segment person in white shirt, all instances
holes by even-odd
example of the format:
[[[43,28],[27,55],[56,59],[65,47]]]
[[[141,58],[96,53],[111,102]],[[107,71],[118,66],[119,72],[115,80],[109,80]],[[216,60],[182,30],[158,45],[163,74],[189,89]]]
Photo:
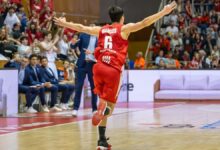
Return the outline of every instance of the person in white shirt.
[[[55,61],[57,57],[58,50],[55,45],[56,45],[57,41],[58,43],[59,38],[56,34],[56,36],[54,40],[52,39],[52,35],[49,31],[48,33],[45,33],[44,42],[43,40],[40,44],[40,46],[43,52],[43,55],[47,57],[48,61],[48,65],[52,70],[56,78],[57,79],[58,79],[58,75],[57,68],[55,64]]]
[[[32,46],[28,46],[28,38],[24,36],[23,37],[22,36],[20,40],[21,42],[18,46],[18,52],[23,58],[24,56],[29,57],[32,53]]]
[[[58,43],[58,48],[60,51],[60,52],[58,56],[60,59],[64,60],[68,59],[68,52],[70,48],[70,46],[68,42],[68,39],[66,35],[61,35],[60,39]]]
[[[20,21],[15,12],[15,8],[14,7],[10,7],[6,17],[4,21],[4,23],[7,27],[9,29],[9,33],[11,33],[13,28],[14,24],[19,23],[20,23]]]
[[[166,33],[169,33],[171,36],[177,33],[179,33],[179,28],[178,30],[177,25],[176,27],[174,21],[171,20],[170,23],[170,27],[169,25],[166,29]]]

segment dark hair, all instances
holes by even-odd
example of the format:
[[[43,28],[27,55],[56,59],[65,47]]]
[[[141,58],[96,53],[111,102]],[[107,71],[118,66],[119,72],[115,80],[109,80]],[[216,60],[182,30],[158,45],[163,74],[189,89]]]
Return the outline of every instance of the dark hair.
[[[28,39],[28,37],[26,36],[22,36],[20,39],[21,42],[26,39],[27,41]]]
[[[34,54],[32,54],[29,56],[29,60],[30,60],[35,57],[38,58],[38,55]]]
[[[123,9],[118,6],[111,6],[109,9],[109,15],[112,22],[119,22],[121,18],[124,14],[124,13]]]
[[[46,56],[42,56],[40,59],[41,63],[45,58],[48,62],[48,58]]]

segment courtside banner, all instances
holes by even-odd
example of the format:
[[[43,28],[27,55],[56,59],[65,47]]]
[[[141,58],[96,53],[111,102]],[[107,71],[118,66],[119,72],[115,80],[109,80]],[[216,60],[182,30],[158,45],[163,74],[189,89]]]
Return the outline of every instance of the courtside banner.
[[[128,73],[129,78],[128,79],[128,98],[129,102],[150,102],[154,101],[155,92],[154,90],[156,82],[161,80],[161,77],[167,77],[171,78],[170,82],[172,83],[176,83],[180,80],[176,80],[183,75],[183,81],[184,87],[182,88],[189,88],[189,90],[193,89],[194,90],[198,90],[198,91],[202,89],[203,91],[211,90],[208,86],[215,89],[219,89],[219,93],[220,91],[220,84],[218,85],[220,81],[220,70],[129,70]],[[173,88],[175,87],[178,89],[172,89],[175,90],[180,90],[178,86],[182,86],[177,84],[176,84],[164,83],[167,84],[163,86],[172,86],[169,88]],[[193,87],[186,87],[186,80],[187,82],[189,78],[190,81],[192,79],[191,83],[187,86],[195,86]],[[213,95],[213,99],[214,98],[219,95]],[[212,81],[213,85],[210,85]],[[194,78],[197,77],[199,78]],[[173,77],[173,81],[172,80]]]
[[[127,102],[128,100],[128,73],[130,73],[126,70],[125,69],[122,73],[121,80],[121,85],[119,90],[118,101],[119,102]]]
[[[18,70],[0,70],[0,115],[7,116],[9,116],[14,115],[18,113]]]

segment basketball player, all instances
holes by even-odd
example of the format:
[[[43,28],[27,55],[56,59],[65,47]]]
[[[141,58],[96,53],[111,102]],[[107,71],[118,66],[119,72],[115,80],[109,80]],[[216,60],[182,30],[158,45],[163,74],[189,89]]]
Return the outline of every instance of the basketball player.
[[[139,22],[135,23],[131,23],[124,25],[124,19],[125,21],[123,10],[122,8],[115,6],[109,8],[109,15],[111,19],[112,23],[111,25],[106,25],[102,27],[97,26],[93,27],[90,27],[75,23],[70,22],[66,22],[66,18],[55,18],[54,20],[57,25],[75,30],[79,32],[83,32],[89,34],[97,36],[99,38],[97,47],[94,54],[97,61],[93,69],[94,77],[95,88],[95,92],[99,95],[100,99],[98,107],[98,111],[94,114],[92,118],[92,122],[94,126],[98,126],[99,131],[98,150],[106,150],[111,149],[111,145],[106,141],[108,140],[105,135],[106,126],[107,122],[107,117],[111,115],[116,103],[120,85],[120,80],[123,66],[126,58],[128,45],[128,38],[130,33],[138,31],[152,24],[171,12],[176,8],[176,3],[172,2],[170,5],[165,6],[163,10]]]

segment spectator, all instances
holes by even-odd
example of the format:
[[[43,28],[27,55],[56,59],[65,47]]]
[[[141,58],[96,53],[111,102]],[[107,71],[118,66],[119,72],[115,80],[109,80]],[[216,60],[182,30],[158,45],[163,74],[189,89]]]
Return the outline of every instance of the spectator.
[[[68,102],[74,90],[74,86],[70,84],[66,84],[65,81],[60,81],[57,79],[56,79],[54,74],[52,70],[48,65],[48,61],[47,57],[42,57],[41,59],[42,69],[42,73],[44,78],[46,82],[50,82],[52,85],[57,87],[59,92],[62,92],[61,102],[60,104],[60,108],[63,110],[67,110],[68,108]]]
[[[161,58],[158,65],[158,69],[166,69],[166,64],[164,60],[162,59]]]
[[[189,19],[190,21],[193,17],[192,4],[191,6],[190,0],[187,0],[186,2],[185,9],[188,21]]]
[[[20,23],[20,21],[15,12],[15,8],[14,7],[10,7],[6,17],[4,21],[4,24],[8,27],[9,31],[9,33],[11,33],[13,28],[14,24],[19,23]]]
[[[19,39],[22,35],[21,31],[21,27],[20,23],[15,23],[13,27],[12,32],[11,31],[12,38],[17,39]]]
[[[175,34],[174,34],[173,38],[171,40],[171,46],[173,53],[175,48],[177,46],[179,46],[181,48],[183,44],[182,37],[181,39],[177,33]]]
[[[136,58],[134,66],[135,69],[145,69],[146,64],[145,60],[143,56],[143,52],[139,51],[136,55]]]
[[[171,19],[170,24],[166,29],[166,33],[167,33],[171,36],[175,35],[173,34],[178,34],[179,32],[179,28],[178,30],[177,26],[175,26],[174,20],[173,22]]]
[[[48,60],[48,66],[52,69],[54,74],[56,78],[57,79],[58,79],[58,75],[57,70],[55,63],[56,58],[57,56],[57,52],[59,52],[55,45],[56,45],[59,39],[57,35],[56,35],[55,39],[52,39],[52,34],[50,32],[46,32],[48,33],[45,33],[44,42],[43,40],[40,44],[40,46],[43,52],[44,56],[46,56]]]
[[[158,65],[159,65],[161,59],[163,59],[164,63],[166,59],[164,56],[164,52],[165,51],[161,50],[160,49],[159,56],[156,57],[155,64]]]
[[[25,69],[28,64],[28,59],[27,57],[23,57],[21,62],[21,65],[17,68],[19,71],[18,77],[19,77],[18,81],[19,83],[18,88],[19,86],[19,93],[23,93],[25,94],[26,102],[25,112],[28,113],[34,113],[38,112],[32,107],[34,106],[32,106],[35,99],[39,93],[39,89],[38,88],[33,86],[29,86],[23,85],[23,82],[25,74]]]
[[[200,65],[200,61],[199,54],[198,52],[195,52],[192,60],[189,65],[189,68],[192,69],[199,69]]]
[[[70,46],[68,42],[68,39],[66,35],[62,33],[60,36],[60,38],[58,44],[58,48],[60,51],[59,55],[58,53],[58,58],[62,59],[60,60],[64,60],[68,59],[68,51],[70,51]]]
[[[32,48],[32,46],[28,46],[28,38],[24,36],[22,38],[21,36],[20,42],[22,43],[19,43],[18,48],[18,52],[21,56],[25,56],[29,57],[32,53],[33,46]]]
[[[166,68],[169,69],[176,69],[177,68],[176,63],[176,62],[173,58],[173,53],[171,52],[169,52],[165,63],[166,63]]]
[[[57,97],[58,89],[57,87],[52,85],[50,82],[46,82],[41,72],[41,68],[39,68],[37,64],[38,64],[38,56],[34,54],[32,54],[29,58],[29,64],[25,69],[25,75],[24,79],[23,84],[27,86],[31,86],[38,87],[39,89],[39,94],[42,107],[43,112],[58,111],[60,111],[60,109],[55,106]],[[49,110],[46,104],[45,96],[45,92],[48,91],[51,93],[51,100],[50,107],[51,109]]]

